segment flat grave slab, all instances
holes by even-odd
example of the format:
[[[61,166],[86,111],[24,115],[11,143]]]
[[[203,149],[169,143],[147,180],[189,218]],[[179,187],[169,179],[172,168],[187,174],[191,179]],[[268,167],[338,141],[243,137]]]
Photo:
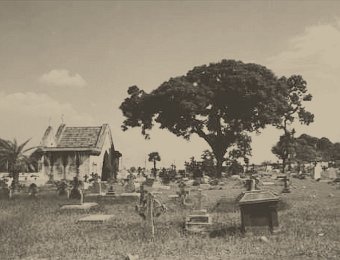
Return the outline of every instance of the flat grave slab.
[[[263,182],[261,183],[265,186],[274,185],[276,184],[274,182],[270,182],[266,181],[268,182]]]
[[[132,197],[139,198],[140,197],[140,193],[122,193],[120,194],[115,195],[118,197]]]
[[[332,180],[328,180],[322,179],[323,180],[319,180],[319,182],[326,183],[332,182],[330,181]]]
[[[98,205],[98,203],[92,202],[89,202],[81,204],[76,204],[64,205],[59,209],[63,210],[88,210]]]
[[[78,223],[103,223],[109,220],[114,217],[114,215],[110,215],[94,214],[95,215],[90,215],[79,219],[77,222]]]
[[[85,197],[94,197],[103,196],[107,193],[102,193],[104,192],[100,193],[85,193]]]

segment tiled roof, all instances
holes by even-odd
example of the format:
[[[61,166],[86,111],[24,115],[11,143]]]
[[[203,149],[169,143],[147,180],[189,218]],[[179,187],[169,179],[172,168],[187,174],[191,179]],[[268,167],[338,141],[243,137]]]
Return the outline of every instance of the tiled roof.
[[[57,141],[56,146],[56,147],[65,148],[89,148],[96,147],[96,146],[102,127],[65,127]]]

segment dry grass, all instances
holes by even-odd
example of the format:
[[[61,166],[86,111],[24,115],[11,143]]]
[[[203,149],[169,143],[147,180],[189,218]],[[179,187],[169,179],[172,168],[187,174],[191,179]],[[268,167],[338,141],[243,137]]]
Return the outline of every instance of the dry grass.
[[[156,220],[156,229],[155,242],[148,239],[140,217],[134,211],[135,202],[117,201],[113,203],[102,203],[96,211],[116,215],[111,221],[103,224],[74,224],[85,213],[66,212],[59,212],[60,205],[70,202],[58,197],[53,193],[43,192],[38,199],[18,198],[11,201],[0,200],[0,259],[123,259],[128,253],[139,255],[140,259],[301,259],[335,259],[340,256],[340,243],[339,239],[340,229],[339,221],[340,215],[340,206],[339,202],[340,190],[334,186],[324,183],[316,183],[308,179],[306,180],[294,180],[294,188],[290,194],[281,194],[282,202],[280,206],[279,219],[282,232],[276,236],[264,233],[269,238],[269,243],[262,242],[258,236],[245,236],[239,231],[240,221],[239,212],[234,200],[243,189],[236,181],[231,181],[221,190],[208,190],[203,192],[208,195],[203,204],[213,217],[214,229],[208,236],[186,234],[183,230],[183,222],[190,209],[184,209],[174,202],[168,200],[167,195],[176,191],[164,191],[159,196],[168,207],[168,212]],[[282,191],[282,185],[278,185],[263,187],[278,192]]]

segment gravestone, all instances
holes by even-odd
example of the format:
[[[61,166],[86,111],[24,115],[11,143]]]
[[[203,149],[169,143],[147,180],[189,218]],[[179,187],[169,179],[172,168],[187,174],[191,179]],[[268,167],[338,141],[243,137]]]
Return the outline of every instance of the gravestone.
[[[73,183],[72,182],[73,187],[70,194],[70,199],[74,199],[79,201],[79,203],[78,204],[74,204],[64,205],[59,209],[63,210],[89,210],[94,207],[98,206],[98,203],[90,202],[84,203],[84,196],[83,192],[80,188],[80,182],[79,182],[77,177],[75,177]]]
[[[62,181],[58,186],[57,184],[57,191],[59,196],[65,196],[69,197],[68,183],[67,185],[66,181]]]
[[[251,191],[243,192],[239,197],[238,202],[241,212],[241,228],[243,232],[254,229],[266,227],[269,227],[271,232],[275,233],[279,231],[279,227],[277,209],[279,197],[268,191],[255,191]]]
[[[284,190],[283,188],[282,193],[288,193],[292,192],[290,190],[290,181],[288,177],[287,176],[283,179],[284,185]]]
[[[80,189],[80,182],[77,177],[74,177],[72,184],[72,188],[70,192],[69,198],[72,199],[81,200],[83,196],[83,195]]]
[[[106,194],[106,196],[115,196],[115,192],[113,186],[113,184],[110,184],[109,188]]]
[[[259,190],[258,186],[259,182],[260,181],[256,178],[252,177],[251,178],[246,180],[246,187],[247,191]]]
[[[205,196],[202,194],[202,190],[198,189],[197,199],[196,208],[193,212],[193,213],[186,217],[185,225],[185,229],[189,232],[200,233],[205,233],[209,232],[212,224],[212,219],[205,209],[202,209],[202,200]]]
[[[102,192],[101,182],[100,182],[98,178],[95,178],[93,184],[92,188],[93,192],[94,193],[101,194]]]
[[[186,188],[186,185],[183,181],[179,183],[178,188],[179,186],[179,191],[177,192],[177,196],[178,195],[182,205],[184,205],[187,203],[185,202],[188,196],[189,196],[189,192]]]
[[[321,163],[317,162],[315,165],[314,169],[313,170],[313,176],[314,180],[318,180],[317,181],[321,179],[321,174],[322,170]]]
[[[36,184],[34,183],[33,183],[29,186],[28,190],[29,194],[29,196],[34,198],[36,197],[38,192],[38,188]]]

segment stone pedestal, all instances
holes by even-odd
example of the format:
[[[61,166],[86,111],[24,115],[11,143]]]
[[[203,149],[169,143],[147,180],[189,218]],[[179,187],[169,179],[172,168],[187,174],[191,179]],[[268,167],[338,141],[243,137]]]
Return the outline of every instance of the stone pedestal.
[[[185,225],[185,229],[189,232],[198,233],[204,233],[209,232],[212,224],[212,219],[210,215],[205,212],[196,212],[196,214],[189,215],[186,219]]]
[[[241,212],[241,228],[243,232],[251,231],[263,228],[264,227],[268,227],[273,234],[279,231],[279,224],[278,219],[277,208],[279,197],[275,195],[268,191],[252,191],[250,192],[244,192],[240,197],[239,201],[239,205]]]

